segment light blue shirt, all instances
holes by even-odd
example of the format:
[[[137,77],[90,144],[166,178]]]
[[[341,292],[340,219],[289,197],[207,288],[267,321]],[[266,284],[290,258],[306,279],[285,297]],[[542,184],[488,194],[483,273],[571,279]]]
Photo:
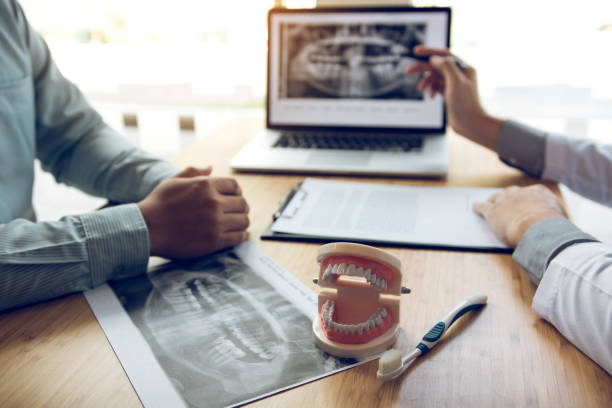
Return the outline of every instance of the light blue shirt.
[[[141,213],[134,203],[144,198],[161,181],[176,173],[175,166],[156,159],[135,148],[108,126],[87,102],[81,92],[62,75],[54,63],[45,42],[29,25],[19,5],[14,0],[0,0],[0,310],[94,287],[108,280],[145,273],[149,255],[148,231]],[[44,169],[54,175],[57,181],[122,204],[115,207],[80,215],[67,216],[56,222],[36,222],[31,201],[35,158],[40,160]]]

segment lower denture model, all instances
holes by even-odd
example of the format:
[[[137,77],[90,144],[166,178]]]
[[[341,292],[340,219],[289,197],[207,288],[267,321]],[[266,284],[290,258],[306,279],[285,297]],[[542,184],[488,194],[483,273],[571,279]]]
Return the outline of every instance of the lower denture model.
[[[317,284],[321,287],[318,298],[318,313],[313,322],[313,333],[318,344],[324,351],[336,356],[363,359],[379,354],[391,346],[396,340],[399,333],[399,322],[402,269],[401,260],[382,250],[365,245],[348,243],[330,243],[320,247],[317,258],[320,268]]]

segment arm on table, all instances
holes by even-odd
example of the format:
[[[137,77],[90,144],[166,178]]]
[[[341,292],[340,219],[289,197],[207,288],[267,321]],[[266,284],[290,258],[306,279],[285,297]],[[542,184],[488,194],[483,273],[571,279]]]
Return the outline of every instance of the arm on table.
[[[17,219],[0,226],[0,310],[23,305],[78,291],[86,290],[113,278],[127,277],[145,272],[150,251],[146,224],[136,204],[127,204],[87,214],[65,217],[58,221],[36,223],[21,219]]]
[[[153,171],[145,170],[146,164],[118,135],[114,135],[87,103],[77,88],[63,77],[55,65],[43,40],[29,25],[17,2],[6,2],[2,4],[3,50],[5,59],[22,67],[34,90],[33,95],[24,96],[22,101],[32,101],[33,109],[18,110],[25,117],[13,120],[34,123],[36,142],[31,128],[12,127],[17,133],[11,136],[22,138],[22,150],[35,150],[46,168],[52,171],[58,179],[83,188],[99,195],[110,193],[109,198],[126,199],[130,193],[136,200],[146,191],[152,190],[158,182],[177,170],[168,164],[152,165]],[[59,221],[38,223],[24,219],[13,219],[15,211],[0,212],[0,310],[92,287],[112,277],[120,277],[145,271],[149,253],[149,245],[146,224],[137,206],[130,204],[89,214],[65,217]],[[133,181],[144,183],[140,187],[125,181],[134,175],[134,169],[145,175]],[[107,176],[117,168],[127,176],[117,179]],[[5,210],[0,200],[0,210]]]
[[[552,218],[537,223],[527,231],[513,255],[513,259],[525,270],[534,281],[539,283],[532,305],[534,311],[554,325],[564,336],[612,375],[612,248],[599,242],[594,242],[594,238],[581,231],[568,221],[560,218]]]
[[[574,344],[612,374],[612,264],[612,249],[598,242],[568,221],[562,208],[549,193],[536,185],[524,188],[512,187],[482,203],[476,205],[475,209],[485,217],[497,235],[512,245],[518,245],[512,257],[538,286],[533,302],[534,310],[550,322]],[[431,95],[442,94],[448,106],[449,123],[456,132],[498,153],[502,161],[533,176],[560,182],[585,196],[609,205],[612,201],[612,149],[589,141],[574,140],[545,133],[512,121],[503,121],[487,114],[480,104],[477,90],[476,73],[473,68],[459,69],[449,56],[451,51],[416,47],[414,53],[431,57],[429,62],[418,63],[407,69],[407,74],[424,73],[418,89],[429,91]],[[522,216],[514,216],[522,211]]]
[[[83,215],[65,217],[55,222],[36,222],[8,217],[0,227],[0,310],[90,288],[109,280],[144,273],[150,253],[172,257],[196,257],[240,242],[247,237],[248,207],[235,181],[209,177],[211,169],[189,168],[169,179],[177,170],[170,164],[150,157],[133,147],[108,127],[87,103],[79,90],[62,76],[52,60],[45,43],[30,27],[18,5],[12,2],[12,9],[5,15],[14,38],[8,38],[12,46],[29,49],[35,93],[37,153],[45,169],[50,170],[58,180],[119,202],[139,201],[138,205],[126,204]]]
[[[570,341],[612,375],[612,261],[612,248],[600,243],[593,237],[585,233],[565,218],[547,217],[533,223],[523,233],[512,257],[538,286],[532,305],[534,311],[551,323]],[[577,192],[606,204],[610,205],[610,187],[606,181],[610,179],[612,163],[610,150],[589,141],[581,141],[544,133],[511,121],[504,123],[498,142],[498,152],[502,160],[535,176],[564,183]]]

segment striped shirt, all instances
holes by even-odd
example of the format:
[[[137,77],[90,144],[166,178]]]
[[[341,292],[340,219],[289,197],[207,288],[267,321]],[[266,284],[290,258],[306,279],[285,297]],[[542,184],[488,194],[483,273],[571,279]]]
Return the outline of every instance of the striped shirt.
[[[91,108],[80,91],[62,75],[54,63],[43,39],[31,28],[18,4],[12,0],[0,0],[0,310],[94,287],[110,279],[125,277],[145,272],[149,254],[148,230],[136,202],[144,198],[157,184],[177,171],[171,164],[156,159],[137,149],[104,123],[100,116]],[[58,181],[122,204],[114,207],[86,214],[68,216],[54,222],[36,222],[31,200],[34,175],[34,161],[37,157],[45,170],[52,173]]]

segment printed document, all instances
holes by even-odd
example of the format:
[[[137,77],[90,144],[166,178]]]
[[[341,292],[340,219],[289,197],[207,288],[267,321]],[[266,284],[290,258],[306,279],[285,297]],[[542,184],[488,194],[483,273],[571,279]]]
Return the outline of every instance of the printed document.
[[[484,220],[472,210],[473,203],[485,201],[500,189],[492,188],[438,187],[417,187],[355,182],[332,181],[307,178],[286,204],[270,229],[276,233],[295,234],[329,239],[441,247],[476,249],[509,249],[507,245],[496,237]]]

